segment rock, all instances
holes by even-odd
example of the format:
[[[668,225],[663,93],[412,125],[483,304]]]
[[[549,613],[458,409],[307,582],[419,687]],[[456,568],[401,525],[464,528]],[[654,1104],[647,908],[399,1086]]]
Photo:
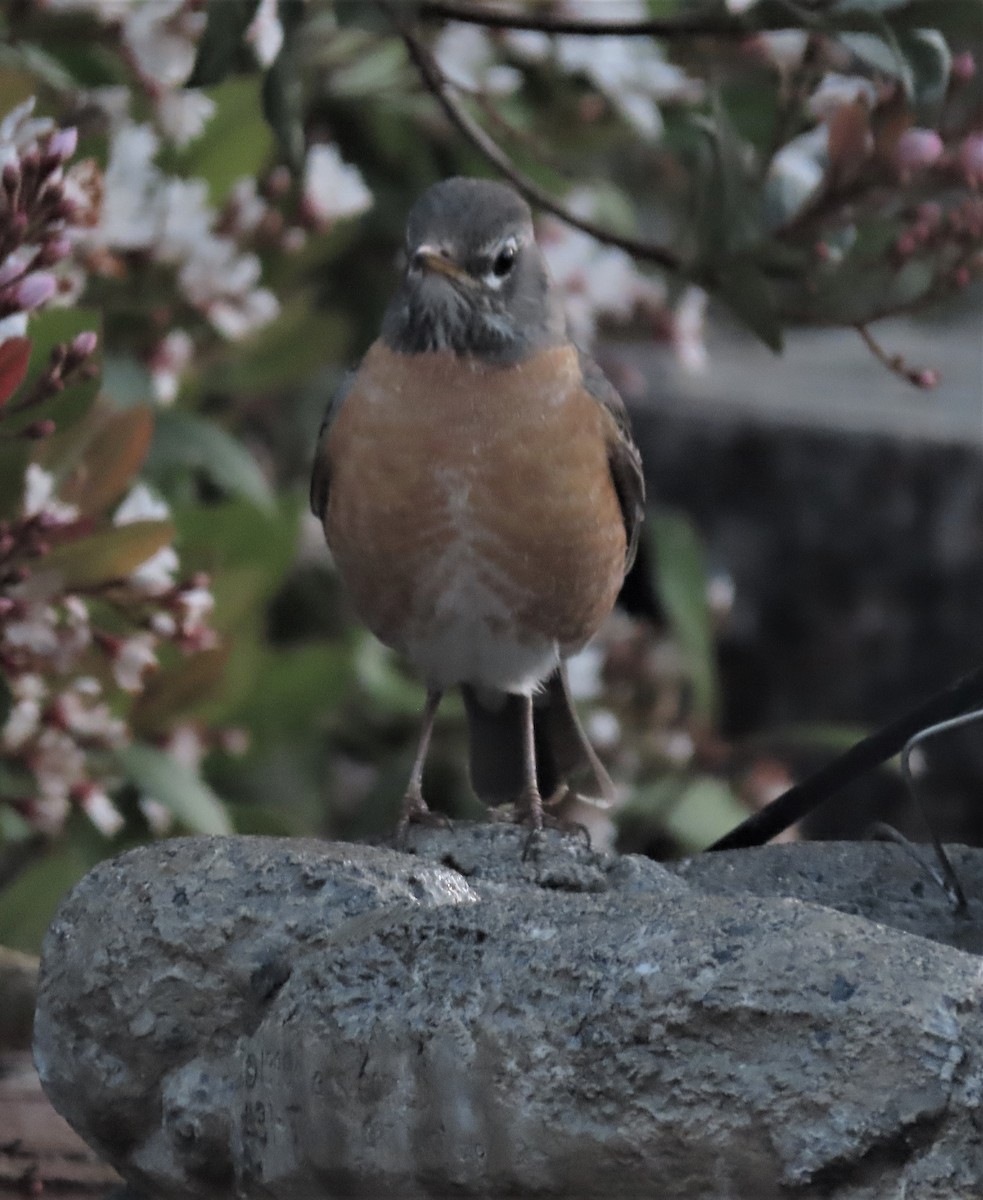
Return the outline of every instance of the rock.
[[[977,956],[897,927],[915,918],[871,900],[872,880],[901,896],[929,883],[898,846],[798,845],[701,858],[671,871],[647,860],[593,855],[580,839],[550,833],[538,857],[521,860],[525,833],[506,825],[411,831],[412,854],[361,846],[256,838],[179,839],[139,849],[95,868],[64,901],[44,943],[34,1055],[53,1105],[133,1184],[159,1196],[309,1200],[338,1196],[716,1198],[838,1197],[847,1200],[952,1200],[983,1193],[981,972]],[[983,853],[963,850],[960,865],[969,878],[983,873]],[[983,910],[976,900],[962,920],[975,947]]]

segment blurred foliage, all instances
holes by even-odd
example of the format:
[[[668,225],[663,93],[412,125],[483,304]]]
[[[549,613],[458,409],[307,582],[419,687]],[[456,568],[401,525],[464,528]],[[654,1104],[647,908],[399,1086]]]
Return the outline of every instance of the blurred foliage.
[[[61,827],[38,836],[24,770],[0,758],[0,943],[35,948],[58,895],[101,856],[161,832],[268,832],[350,837],[391,828],[408,769],[423,696],[420,684],[358,625],[306,508],[306,478],[322,411],[342,372],[376,335],[408,206],[426,185],[451,173],[489,173],[486,161],[443,118],[385,10],[366,3],[281,0],[274,17],[254,0],[159,1],[159,21],[115,17],[97,0],[55,8],[25,0],[0,15],[0,113],[36,94],[39,112],[79,129],[79,158],[94,163],[115,223],[81,231],[70,260],[80,298],[30,315],[27,378],[0,341],[0,386],[24,396],[49,364],[53,348],[89,330],[100,334],[89,372],[20,417],[11,411],[0,445],[0,519],[17,521],[29,462],[44,468],[89,524],[46,553],[68,591],[93,594],[93,620],[123,637],[109,585],[173,542],[185,587],[207,575],[215,643],[159,649],[159,664],[135,694],[112,701],[129,735],[100,759],[99,771],[126,823],[107,839],[75,808]],[[829,0],[811,3],[652,0],[638,12],[703,33],[622,39],[527,38],[422,20],[416,32],[456,84],[455,101],[507,149],[524,178],[618,235],[639,238],[679,264],[668,276],[645,274],[646,257],[578,261],[565,278],[562,255],[581,252],[565,226],[550,226],[557,275],[581,315],[580,336],[616,320],[679,351],[698,334],[679,320],[681,297],[699,284],[776,351],[790,322],[858,324],[959,292],[980,269],[979,133],[983,120],[977,0]],[[654,580],[669,626],[660,632],[615,621],[597,643],[605,689],[588,688],[587,719],[615,717],[616,733],[603,748],[632,797],[621,818],[630,845],[659,840],[661,851],[695,850],[726,830],[753,796],[729,782],[732,760],[713,732],[719,697],[714,645],[717,623],[698,534],[678,513],[654,512],[648,525]],[[461,815],[480,811],[465,785],[463,712],[455,701],[442,712],[427,779],[436,806]],[[169,517],[114,525],[111,513],[138,477],[168,503]],[[79,669],[107,681],[110,667],[92,652]],[[41,417],[55,428],[39,440],[19,436]],[[0,722],[13,711],[12,691],[0,686]],[[139,158],[137,129],[154,139],[147,158]],[[563,3],[527,10],[563,17]]]

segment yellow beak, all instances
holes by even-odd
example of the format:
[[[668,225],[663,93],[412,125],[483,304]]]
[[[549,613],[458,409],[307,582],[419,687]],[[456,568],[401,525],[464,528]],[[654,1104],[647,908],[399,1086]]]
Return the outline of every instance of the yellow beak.
[[[413,263],[428,271],[432,271],[442,275],[459,284],[470,286],[473,282],[470,275],[450,259],[440,250],[432,246],[422,245],[414,252]]]

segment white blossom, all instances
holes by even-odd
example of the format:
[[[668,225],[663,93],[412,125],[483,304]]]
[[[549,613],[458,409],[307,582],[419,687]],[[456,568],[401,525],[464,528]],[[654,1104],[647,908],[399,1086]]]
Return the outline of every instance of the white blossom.
[[[199,137],[216,110],[215,102],[199,89],[185,89],[164,92],[158,103],[156,111],[159,124],[166,136],[178,147],[183,147]]]
[[[176,761],[190,770],[197,771],[204,757],[206,747],[194,725],[183,723],[175,726],[171,732],[166,743],[165,749]]]
[[[806,107],[815,120],[828,121],[842,106],[862,100],[872,109],[876,102],[877,96],[876,89],[869,79],[861,76],[850,76],[834,73],[827,73],[809,99]]]
[[[111,837],[120,831],[125,823],[123,816],[103,789],[95,785],[85,789],[80,801],[80,806],[99,831],[106,837]]]
[[[602,674],[604,663],[603,651],[595,644],[590,644],[567,660],[568,681],[571,693],[578,700],[594,699],[602,692]]]
[[[138,807],[146,820],[151,832],[156,835],[161,836],[167,834],[172,827],[174,822],[173,814],[170,809],[154,798],[149,796],[142,796],[138,802]]]
[[[51,605],[42,601],[22,602],[22,611],[15,619],[7,621],[3,628],[3,641],[8,648],[28,652],[38,656],[53,655],[58,647],[58,617],[56,609]]]
[[[87,690],[80,689],[78,681],[57,696],[54,702],[61,722],[67,729],[79,738],[97,742],[105,746],[116,747],[124,745],[128,739],[127,723],[113,715],[107,704],[96,698]],[[99,688],[96,680],[88,680],[95,685]]]
[[[81,783],[86,777],[86,763],[85,754],[72,737],[62,730],[49,726],[43,730],[37,739],[32,756],[32,763],[41,799],[55,801],[54,812],[63,811],[57,802],[67,799],[72,788]]]
[[[496,62],[494,45],[486,32],[474,25],[454,21],[446,23],[433,48],[434,55],[444,75],[451,83],[469,90],[478,90],[497,95],[509,94],[517,90],[521,83],[522,75],[516,68]]]
[[[54,122],[48,118],[36,118],[32,116],[37,99],[32,96],[11,110],[0,122],[0,168],[11,162],[15,162],[21,152],[27,149],[53,130]]]
[[[245,33],[245,39],[252,47],[259,64],[264,67],[270,66],[278,56],[284,40],[284,31],[277,12],[277,0],[260,0],[252,20]]]
[[[155,399],[164,407],[172,405],[178,394],[180,383],[180,378],[191,359],[195,346],[189,334],[183,328],[170,331],[158,344],[150,357],[149,366]]]
[[[704,335],[705,319],[708,296],[701,288],[691,285],[685,289],[673,312],[672,335],[673,344],[679,364],[687,372],[698,373],[706,369],[708,360]]]
[[[112,666],[114,678],[121,689],[130,693],[139,693],[143,687],[143,678],[146,671],[157,666],[157,660],[155,651],[156,639],[152,633],[139,633],[123,640],[113,658]]]
[[[113,523],[118,526],[146,520],[166,520],[170,515],[170,508],[164,500],[154,495],[144,483],[136,483],[118,508],[113,518]]]
[[[344,162],[335,146],[326,144],[316,144],[309,148],[305,162],[302,185],[303,200],[315,220],[327,223],[340,218],[355,216],[371,207],[373,199],[356,166]]]
[[[621,737],[621,725],[616,715],[608,709],[597,709],[589,714],[586,729],[589,739],[594,746],[602,750],[610,750],[617,746]]]
[[[575,340],[590,342],[595,334],[597,319],[602,316],[620,320],[627,320],[640,302],[662,303],[664,293],[662,287],[639,272],[631,256],[621,249],[604,245],[589,235],[552,217],[545,217],[540,226],[540,240],[549,271],[563,294],[568,321]],[[568,196],[569,207],[578,216],[593,216],[595,199],[586,189],[579,189]]]
[[[22,510],[25,517],[45,516],[52,523],[67,524],[77,519],[79,514],[76,506],[62,502],[54,498],[55,482],[53,476],[37,464],[32,463],[27,466],[25,477],[25,489]]]
[[[153,162],[160,143],[150,126],[128,124],[114,133],[105,178],[105,203],[93,240],[111,249],[148,251],[159,261],[177,267],[179,286],[187,301],[200,310],[223,335],[238,339],[269,322],[278,314],[279,306],[274,294],[258,286],[262,266],[254,254],[241,252],[235,242],[214,232],[217,215],[209,205],[207,186],[203,180],[166,177]]]
[[[14,337],[24,337],[27,329],[27,314],[22,312],[16,312],[0,319],[0,344]]]
[[[153,0],[149,3],[131,4],[126,11],[122,32],[123,41],[130,53],[140,74],[165,88],[177,88],[188,79],[194,66],[197,38],[203,30],[207,19],[205,13],[192,11],[183,0]]]
[[[130,574],[129,580],[132,585],[149,595],[158,595],[171,589],[174,585],[174,576],[179,567],[179,558],[171,546],[163,546]],[[143,520],[165,521],[171,512],[166,502],[152,494],[145,484],[137,483],[116,511],[113,520],[114,525],[120,526]]]

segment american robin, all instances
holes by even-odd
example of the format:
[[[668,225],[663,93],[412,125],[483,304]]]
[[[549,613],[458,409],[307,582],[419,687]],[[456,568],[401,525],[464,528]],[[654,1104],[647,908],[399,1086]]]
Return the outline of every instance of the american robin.
[[[432,186],[412,207],[406,226],[406,269],[384,317],[380,336],[328,406],[313,473],[310,501],[359,614],[378,638],[407,657],[426,680],[427,697],[418,748],[402,807],[401,826],[428,813],[420,785],[434,719],[444,690],[460,685],[468,716],[471,784],[486,804],[515,803],[517,813],[539,830],[543,819],[542,796],[554,797],[574,769],[590,768],[593,789],[608,795],[611,783],[582,731],[571,702],[564,661],[587,643],[611,609],[636,550],[643,513],[644,480],[623,402],[597,365],[568,339],[561,303],[534,237],[530,208],[511,187],[484,179],[452,178]]]

